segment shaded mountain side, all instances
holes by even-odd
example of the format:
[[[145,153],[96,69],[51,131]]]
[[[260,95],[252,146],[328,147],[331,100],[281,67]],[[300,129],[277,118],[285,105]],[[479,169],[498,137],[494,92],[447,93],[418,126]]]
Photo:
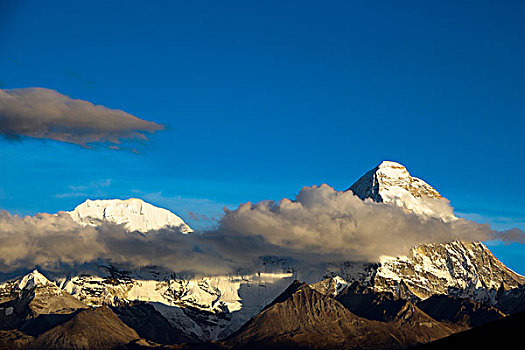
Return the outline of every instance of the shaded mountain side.
[[[421,310],[411,302],[388,292],[378,292],[369,287],[363,286],[356,282],[337,293],[336,300],[357,316],[376,321],[386,322],[398,330],[398,337],[406,344],[424,343],[444,337],[463,329],[455,325],[447,324],[438,321],[434,319]]]
[[[469,299],[462,298],[445,295],[434,295],[427,299],[419,302],[417,306],[427,314],[438,321],[448,322],[464,326],[469,328],[479,326],[483,324],[497,320],[506,316],[501,311],[494,307],[475,302]]]
[[[522,332],[525,325],[525,312],[520,312],[483,325],[475,328],[470,329],[430,343],[414,347],[414,350],[453,349],[514,349],[521,348],[523,341]]]
[[[235,333],[225,339],[224,344],[235,349],[295,349],[299,348],[310,349],[391,349],[402,348],[412,344],[405,344],[401,338],[398,329],[386,323],[376,321],[372,321],[356,316],[335,299],[322,294],[311,288],[307,284],[296,281],[290,286],[258,315],[249,321]]]
[[[0,330],[0,349],[4,350],[5,349],[28,349],[31,343],[33,342],[34,338],[18,330]]]
[[[143,302],[132,302],[123,306],[112,307],[112,309],[125,324],[136,331],[140,337],[160,344],[173,344],[192,341],[180,333],[180,331],[172,326],[167,319],[150,304]]]
[[[32,345],[33,348],[42,349],[89,349],[95,350],[104,349],[113,349],[139,339],[138,334],[122,322],[111,309],[104,307],[99,308],[83,310],[69,320],[47,331],[36,338]]]
[[[500,310],[508,314],[511,314],[523,311],[525,311],[525,285],[515,288],[507,290],[502,286],[498,291],[496,298],[495,306]]]
[[[389,292],[381,292],[375,291],[371,288],[362,285],[357,282],[355,282],[342,290],[335,298],[353,313],[357,315],[371,320],[375,320],[384,322],[396,320],[400,317],[400,313],[407,308],[407,306],[413,307],[413,304],[409,301],[401,298]]]

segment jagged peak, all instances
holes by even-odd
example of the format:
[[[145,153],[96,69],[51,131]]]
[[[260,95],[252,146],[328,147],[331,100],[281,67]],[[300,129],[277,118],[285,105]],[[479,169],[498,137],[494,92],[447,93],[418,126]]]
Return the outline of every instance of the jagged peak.
[[[442,197],[438,191],[424,181],[411,175],[404,165],[391,161],[383,161],[377,166],[366,173],[353,184],[348,190],[352,192],[363,200],[369,198],[376,202],[383,202],[392,204],[398,206],[415,213],[440,218],[446,221],[451,221],[456,219],[447,200]]]
[[[52,282],[50,281],[42,274],[36,269],[21,278],[18,283],[18,286],[20,290],[30,289],[36,286],[41,285],[46,286],[44,285],[52,284]]]

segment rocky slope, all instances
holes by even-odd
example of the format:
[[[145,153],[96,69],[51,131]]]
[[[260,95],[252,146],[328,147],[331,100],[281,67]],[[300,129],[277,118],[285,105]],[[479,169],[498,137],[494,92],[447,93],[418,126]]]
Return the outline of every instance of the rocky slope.
[[[483,243],[454,241],[450,243],[434,243],[414,247],[408,256],[382,258],[371,283],[379,291],[390,291],[408,297],[414,296],[423,299],[435,294],[449,294],[494,304],[497,291],[502,285],[504,289],[515,288],[525,283],[525,278],[509,269],[495,257]]]
[[[53,326],[66,319],[76,311],[80,309],[86,309],[88,306],[56,286],[56,284],[50,281],[36,270],[26,275],[9,282],[0,287],[3,302],[0,305],[0,329],[19,329],[30,335],[37,334]]]
[[[259,314],[231,336],[226,339],[224,343],[235,348],[291,348],[302,347],[310,349],[391,349],[404,348],[448,336],[454,332],[454,328],[434,320],[408,301],[399,299],[388,293],[375,293],[371,289],[356,287],[356,285],[348,286],[335,297],[321,293],[305,284],[296,281]],[[366,306],[376,308],[376,312],[366,312]]]
[[[312,289],[307,285],[296,281],[275,300],[259,314],[226,340],[225,343],[238,349],[293,349],[299,347],[311,349],[366,349],[399,348],[403,346],[393,334],[394,330],[382,323],[361,318],[353,314],[337,301]]]
[[[478,327],[480,325],[495,321],[506,316],[501,311],[494,307],[475,302],[469,299],[461,298],[445,295],[434,295],[418,303],[417,306],[427,314],[433,318],[439,321],[451,323],[464,326],[466,328]]]
[[[447,336],[463,328],[459,326],[451,323],[445,324],[431,317],[411,302],[388,292],[378,292],[369,287],[363,286],[356,282],[352,283],[354,284],[347,286],[334,298],[356,315],[371,320],[375,320],[388,323],[400,331],[398,338],[403,340],[404,343],[409,344],[424,343]]]
[[[101,308],[83,310],[67,321],[45,332],[37,337],[33,342],[32,346],[37,349],[72,349],[70,350],[83,349],[98,350],[113,349],[125,345],[133,341],[139,340],[138,334],[132,329],[127,326],[107,307],[99,307]]]

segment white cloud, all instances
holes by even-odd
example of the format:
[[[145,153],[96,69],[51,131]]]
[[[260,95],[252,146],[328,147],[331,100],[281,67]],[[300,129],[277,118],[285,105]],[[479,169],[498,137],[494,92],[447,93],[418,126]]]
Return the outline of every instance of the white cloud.
[[[174,231],[162,230],[141,234],[128,232],[121,226],[107,223],[97,227],[82,227],[73,222],[69,215],[62,213],[55,215],[41,214],[23,218],[0,211],[0,272],[6,272],[21,268],[31,268],[37,265],[48,269],[58,267],[64,264],[81,264],[98,260],[138,265],[161,265],[174,271],[212,274],[229,272],[253,267],[262,255],[286,256],[299,261],[305,266],[326,262],[359,261],[375,262],[382,255],[395,255],[406,254],[411,247],[421,244],[435,242],[492,240],[496,239],[505,242],[525,242],[525,234],[520,230],[494,231],[487,225],[461,219],[453,222],[445,222],[436,218],[419,216],[392,205],[359,199],[350,192],[339,192],[326,185],[303,188],[293,201],[285,198],[278,202],[268,201],[241,204],[236,210],[227,211],[216,227],[210,230],[184,235]]]

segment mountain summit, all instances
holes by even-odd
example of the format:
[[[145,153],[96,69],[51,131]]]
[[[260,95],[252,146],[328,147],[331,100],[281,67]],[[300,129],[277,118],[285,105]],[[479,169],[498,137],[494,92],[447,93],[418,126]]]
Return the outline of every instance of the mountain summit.
[[[127,230],[132,231],[146,232],[152,230],[174,227],[184,234],[194,232],[181,218],[166,209],[156,207],[139,199],[133,198],[125,200],[114,199],[106,200],[87,200],[76,207],[73,211],[67,212],[76,222],[84,226],[89,225],[96,226],[102,222],[109,222],[117,224],[123,224]]]
[[[383,162],[365,174],[347,190],[352,192],[363,200],[369,198],[376,202],[383,202],[393,204],[420,215],[424,215],[441,218],[446,221],[452,221],[456,219],[450,206],[447,200],[440,195],[438,191],[421,179],[411,176],[407,169],[401,164],[391,161],[383,161]]]

